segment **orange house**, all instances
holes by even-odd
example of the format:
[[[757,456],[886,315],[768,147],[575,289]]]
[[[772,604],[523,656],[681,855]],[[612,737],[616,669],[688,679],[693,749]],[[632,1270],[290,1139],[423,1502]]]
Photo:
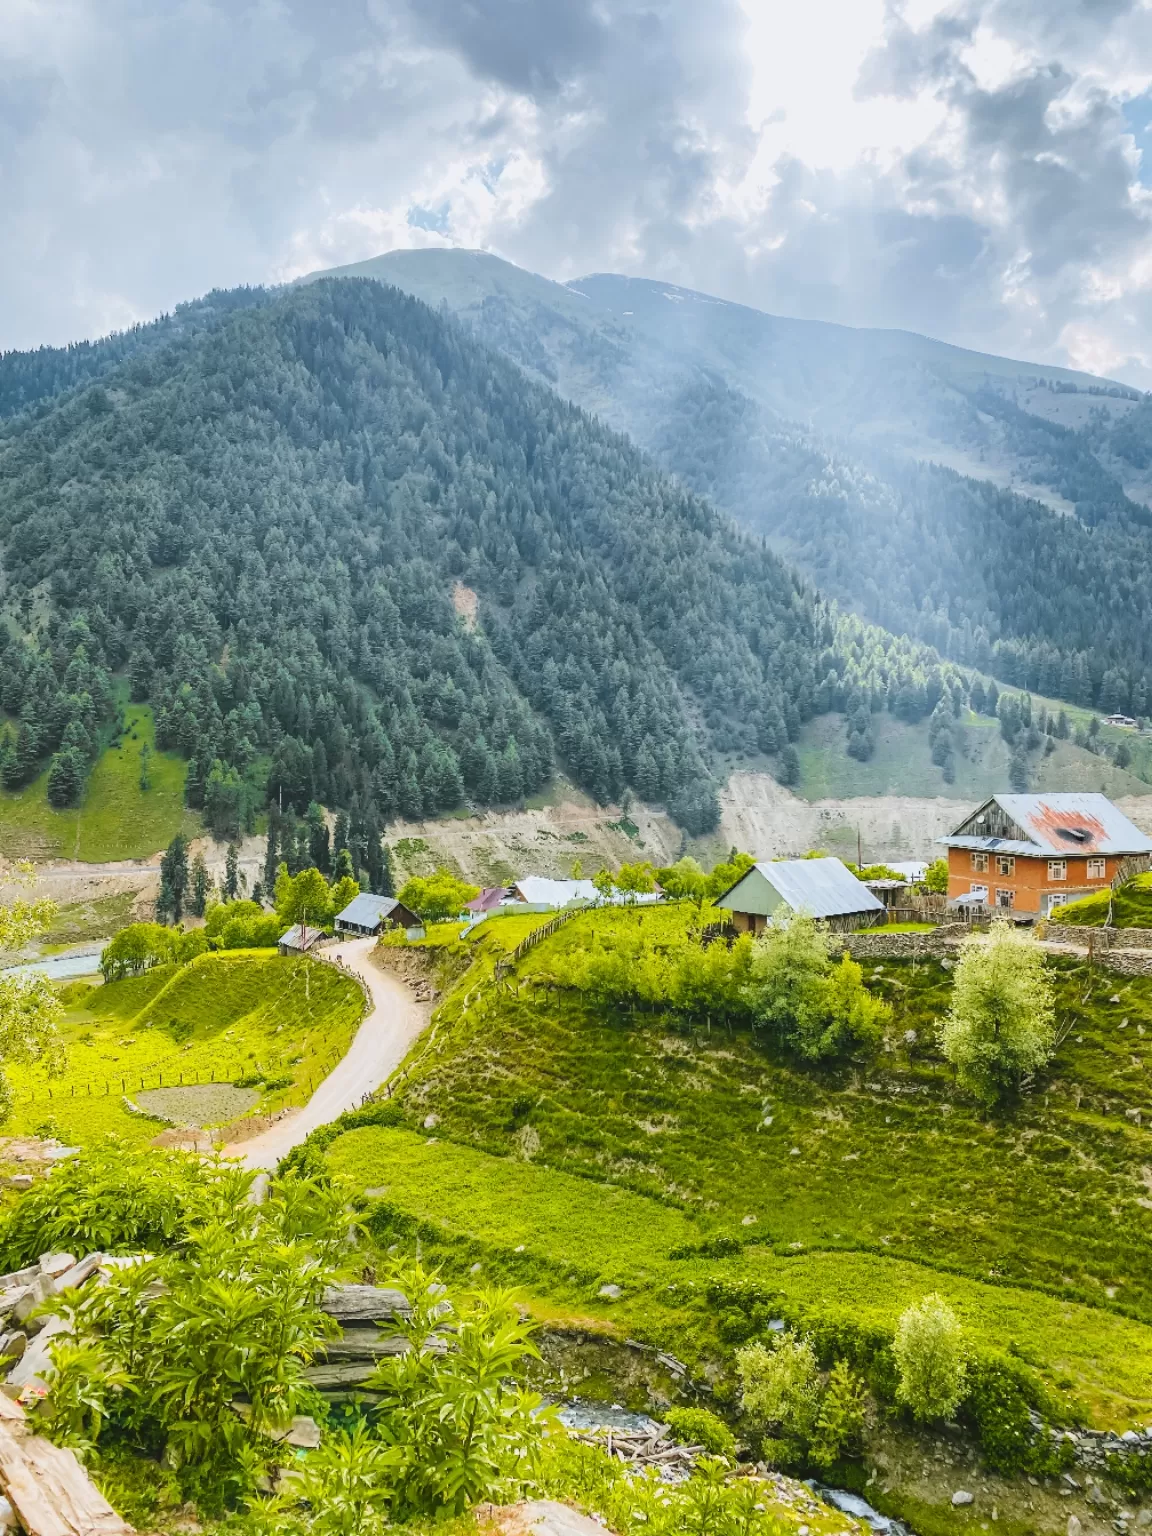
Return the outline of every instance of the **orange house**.
[[[997,794],[980,806],[951,835],[937,840],[948,848],[949,903],[981,901],[988,907],[1025,916],[1044,917],[1054,908],[1110,885],[1125,860],[1137,858],[1147,867],[1152,844],[1104,795],[1096,793]]]

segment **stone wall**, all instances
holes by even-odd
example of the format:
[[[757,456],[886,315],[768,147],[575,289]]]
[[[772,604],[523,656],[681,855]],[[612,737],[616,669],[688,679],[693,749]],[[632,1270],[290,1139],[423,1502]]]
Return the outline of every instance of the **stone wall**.
[[[942,924],[929,932],[908,933],[888,933],[882,928],[867,932],[834,937],[834,950],[847,949],[852,958],[858,961],[882,959],[940,958],[953,956],[959,943],[970,931],[966,923]]]
[[[1086,948],[1091,945],[1095,951],[1123,950],[1152,951],[1152,929],[1095,927],[1054,922],[1047,922],[1039,930],[1044,938],[1051,942],[1068,944]]]

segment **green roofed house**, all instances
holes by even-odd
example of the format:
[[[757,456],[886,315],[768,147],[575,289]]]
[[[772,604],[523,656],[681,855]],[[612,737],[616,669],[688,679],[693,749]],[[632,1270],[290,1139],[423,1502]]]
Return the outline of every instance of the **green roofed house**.
[[[777,912],[802,913],[817,919],[833,929],[844,930],[867,926],[884,920],[885,905],[835,857],[758,862],[716,900],[716,906],[731,913],[732,925],[740,932],[761,933]]]

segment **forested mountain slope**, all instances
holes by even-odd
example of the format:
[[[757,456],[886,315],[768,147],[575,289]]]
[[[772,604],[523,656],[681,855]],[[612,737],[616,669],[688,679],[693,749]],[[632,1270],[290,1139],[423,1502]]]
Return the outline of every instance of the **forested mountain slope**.
[[[271,797],[302,808],[313,798],[378,819],[518,799],[542,786],[558,753],[578,783],[604,802],[630,785],[696,831],[714,824],[717,802],[708,764],[715,750],[779,753],[818,709],[893,706],[912,719],[933,709],[950,683],[929,654],[832,615],[777,556],[653,466],[631,445],[411,298],[375,283],[335,281],[216,306],[222,318],[139,350],[89,383],[17,415],[0,428],[0,527],[6,580],[0,704],[19,728],[2,752],[5,785],[22,783],[51,752],[61,794],[76,794],[109,708],[109,671],[128,670],[134,696],[154,701],[158,741],[188,755],[193,801],[256,777]],[[465,614],[478,594],[477,627],[454,611],[454,591]]]
[[[958,661],[993,669],[1002,679],[1087,706],[1143,714],[1151,702],[1152,634],[1144,618],[1152,579],[1152,407],[1135,390],[1084,374],[987,356],[913,335],[781,319],[670,285],[603,274],[560,286],[477,251],[399,251],[341,270],[395,283],[434,304],[442,302],[524,368],[630,435],[683,480],[771,540],[826,591],[886,628],[924,639]]]

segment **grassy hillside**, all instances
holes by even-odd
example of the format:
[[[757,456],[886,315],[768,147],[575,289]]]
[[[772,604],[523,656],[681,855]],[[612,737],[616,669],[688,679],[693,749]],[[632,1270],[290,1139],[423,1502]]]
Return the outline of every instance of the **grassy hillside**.
[[[156,751],[153,710],[146,704],[126,705],[126,727],[123,739],[105,749],[92,770],[82,805],[78,809],[56,810],[47,801],[47,770],[19,793],[0,792],[0,854],[8,858],[67,858],[96,863],[148,857],[164,847],[181,828],[194,832],[198,821],[185,809],[183,797],[187,763],[175,754]],[[152,754],[149,766],[150,790],[140,789],[141,748],[146,745]]]
[[[495,933],[474,938],[480,958],[442,1009],[437,1031],[413,1064],[403,1103],[408,1130],[359,1130],[340,1137],[328,1152],[333,1166],[387,1202],[374,1219],[382,1242],[415,1230],[460,1266],[473,1263],[531,1287],[549,1315],[600,1316],[608,1327],[698,1350],[717,1347],[715,1306],[701,1308],[703,1294],[722,1280],[754,1287],[777,1314],[800,1321],[821,1308],[892,1324],[907,1299],[936,1288],[950,1297],[979,1339],[1017,1353],[1100,1421],[1123,1422],[1152,1410],[1152,1289],[1145,1258],[1151,1225],[1148,1184],[1152,983],[1055,961],[1060,1017],[1072,1026],[1042,1086],[1014,1112],[987,1118],[957,1094],[932,1042],[934,1021],[947,1006],[950,975],[936,963],[877,965],[869,984],[894,1004],[885,1050],[864,1069],[812,1072],[720,1020],[693,1032],[672,1016],[602,1012],[571,994],[536,992],[554,954],[589,924],[679,923],[673,911],[583,915],[532,951],[520,965],[521,988],[486,994],[475,987]],[[736,1251],[709,1259],[699,1247],[720,1238]],[[621,1300],[606,1304],[596,1293],[608,1281],[623,1287]],[[435,1115],[435,1140],[415,1133]]]
[[[111,1132],[134,1141],[151,1139],[163,1126],[133,1113],[124,1104],[125,1093],[205,1079],[225,1083],[259,1074],[281,1086],[263,1093],[260,1108],[269,1110],[305,1101],[313,1086],[345,1051],[361,1019],[362,995],[356,983],[333,967],[310,960],[287,959],[265,951],[207,954],[183,967],[159,967],[138,977],[95,987],[79,981],[62,990],[68,1009],[63,1032],[68,1061],[61,1076],[50,1077],[39,1067],[15,1067],[9,1072],[17,1103],[6,1130],[26,1133],[50,1123],[64,1140],[81,1143]]]
[[[997,719],[967,711],[963,717],[961,742],[956,752],[954,782],[946,783],[941,768],[932,762],[927,719],[912,726],[885,712],[874,716],[875,751],[865,763],[848,756],[845,717],[825,714],[804,725],[797,745],[802,777],[797,791],[807,800],[893,795],[977,800],[1008,788],[1011,750],[1002,737]],[[1030,754],[1030,787],[1035,790],[1100,791],[1112,797],[1149,793],[1152,776],[1152,739],[1101,727],[1102,738],[1112,745],[1123,738],[1134,756],[1128,771],[1066,740],[1056,742],[1052,755]],[[1035,709],[1045,701],[1054,712],[1064,707],[1074,726],[1089,723],[1089,712],[1034,698]]]

